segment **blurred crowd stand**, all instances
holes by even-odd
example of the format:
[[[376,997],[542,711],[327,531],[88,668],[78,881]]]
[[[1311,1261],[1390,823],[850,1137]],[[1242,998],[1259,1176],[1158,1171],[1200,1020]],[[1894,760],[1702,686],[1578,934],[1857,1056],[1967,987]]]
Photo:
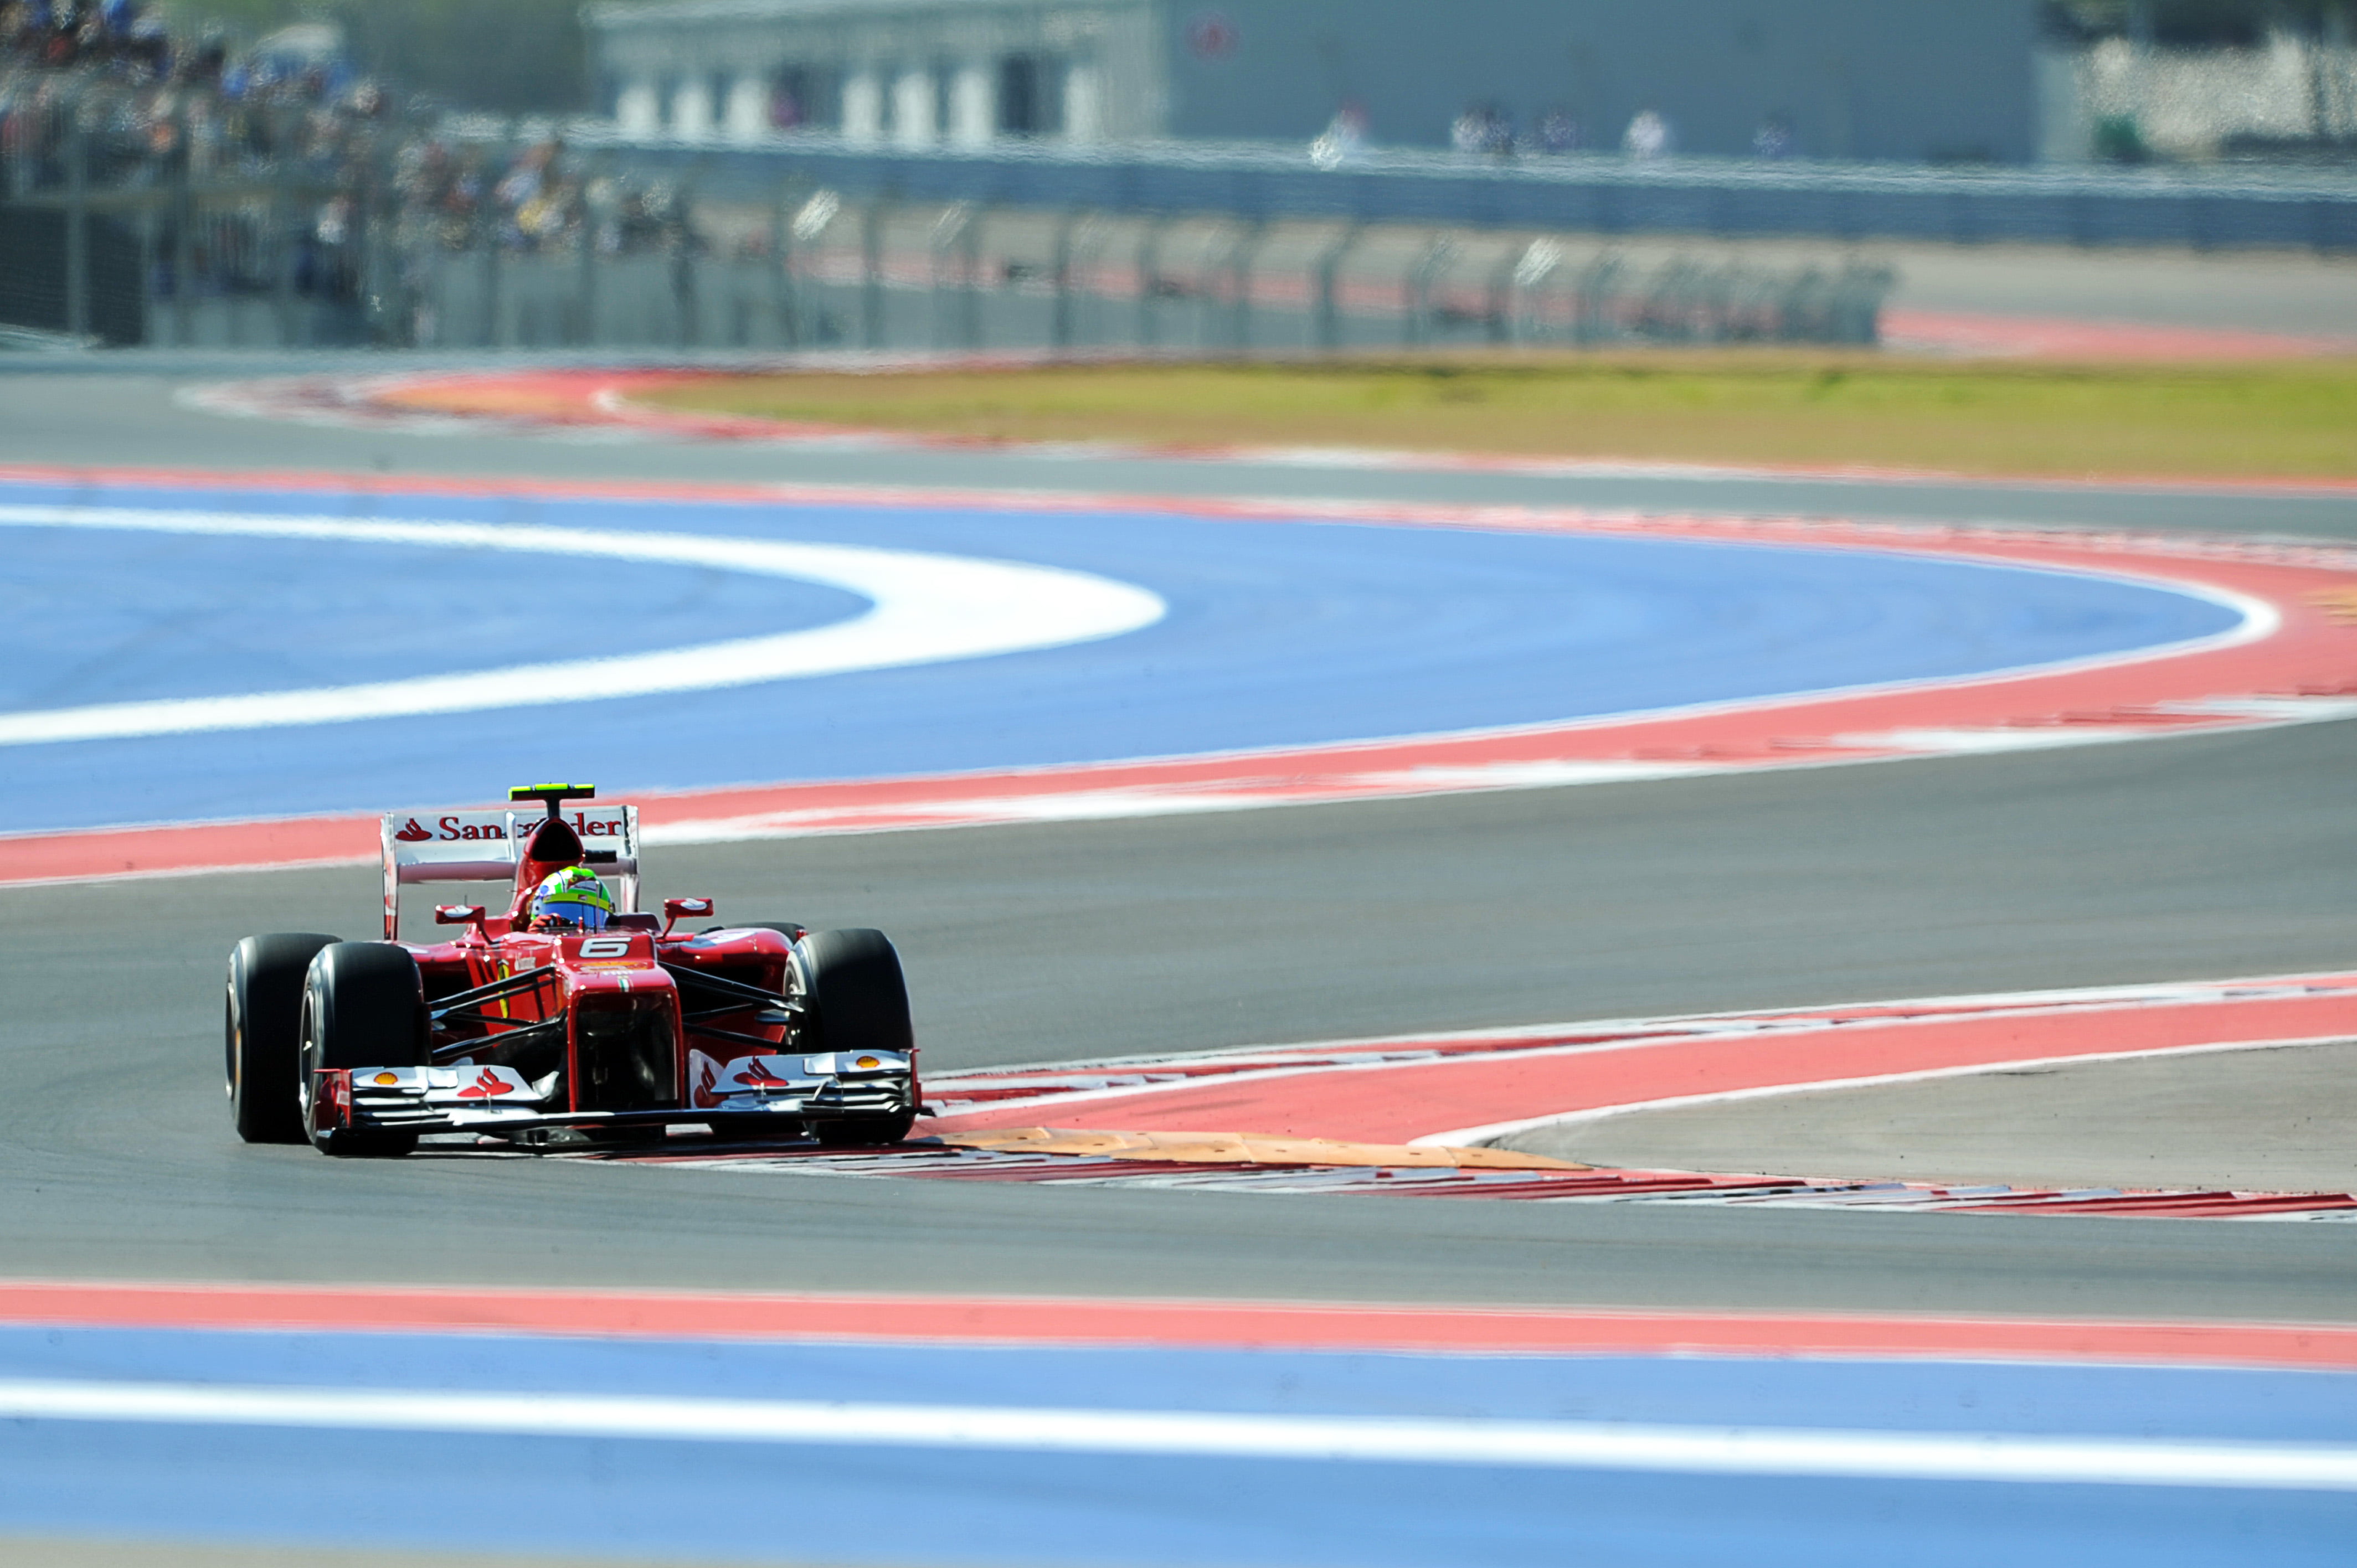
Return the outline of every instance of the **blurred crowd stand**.
[[[1127,212],[844,194],[781,166],[762,194],[704,191],[695,162],[631,169],[627,148],[570,145],[545,127],[436,114],[349,66],[332,27],[308,23],[234,50],[215,37],[178,37],[125,0],[97,5],[16,0],[0,15],[0,321],[88,341],[207,347],[1082,349],[1088,347],[1241,351],[1445,343],[1791,340],[1871,342],[1889,274],[1853,263],[1762,268],[1680,254],[1636,267],[1619,252],[1564,236],[1436,224]],[[1346,107],[1321,139],[1327,164],[1351,165],[1363,151],[1365,118]],[[1501,156],[1513,144],[1501,116],[1460,125],[1473,150]],[[1568,121],[1545,134],[1576,142]]]
[[[499,145],[447,134],[447,122],[351,69],[331,27],[293,27],[235,52],[216,36],[180,37],[125,0],[95,5],[16,0],[0,6],[0,319],[85,340],[217,345],[401,343],[433,335],[435,256],[457,253],[671,252],[683,243],[685,223],[662,183],[591,177],[549,136]]]

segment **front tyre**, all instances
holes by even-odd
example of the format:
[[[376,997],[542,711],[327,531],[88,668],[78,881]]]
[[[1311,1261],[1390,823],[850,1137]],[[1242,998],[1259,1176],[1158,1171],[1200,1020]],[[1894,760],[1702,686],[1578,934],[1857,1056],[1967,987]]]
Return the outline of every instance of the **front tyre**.
[[[307,972],[315,956],[338,939],[316,933],[274,933],[246,937],[233,948],[229,965],[225,1004],[225,1078],[234,1124],[241,1138],[248,1144],[298,1144],[306,1141],[304,1108],[297,1093],[300,1013]]]
[[[802,991],[815,1019],[805,1018],[796,1042],[801,1048],[837,1052],[881,1051],[906,1054],[913,1048],[913,1029],[903,972],[895,948],[881,931],[866,929],[810,931],[794,946],[794,963]]]
[[[913,1127],[915,1113],[912,1110],[887,1117],[847,1118],[816,1122],[813,1130],[820,1146],[829,1148],[884,1147],[904,1144]]]
[[[795,946],[795,967],[808,1011],[796,1040],[800,1048],[838,1053],[877,1051],[906,1055],[914,1049],[913,1027],[903,972],[895,949],[882,932],[868,928],[808,932]],[[894,1114],[821,1121],[812,1129],[821,1145],[829,1147],[878,1147],[904,1142],[914,1123],[914,1106]]]
[[[311,1111],[316,1075],[320,1069],[426,1066],[429,1061],[429,1026],[420,972],[412,953],[389,942],[338,942],[321,949],[308,969],[300,1010],[297,1086],[302,1126],[316,1148],[339,1156],[400,1155],[413,1151],[419,1138],[415,1132],[317,1128]]]

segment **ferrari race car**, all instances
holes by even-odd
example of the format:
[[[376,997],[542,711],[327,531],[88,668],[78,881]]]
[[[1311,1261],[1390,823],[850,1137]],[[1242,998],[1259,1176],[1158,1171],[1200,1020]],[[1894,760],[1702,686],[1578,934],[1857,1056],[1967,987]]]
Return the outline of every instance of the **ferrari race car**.
[[[306,932],[248,936],[232,950],[226,989],[226,1069],[236,1129],[247,1143],[309,1143],[330,1155],[404,1155],[427,1133],[464,1133],[536,1147],[662,1140],[675,1127],[841,1146],[886,1145],[904,1140],[920,1104],[908,997],[897,951],[880,931],[766,925],[677,929],[680,920],[711,916],[710,898],[668,897],[660,915],[638,912],[638,825],[635,807],[566,805],[595,799],[589,786],[541,785],[510,791],[523,810],[453,811],[425,818],[396,812],[383,818],[384,940],[353,942]],[[505,882],[511,897],[497,915],[478,905],[439,905],[435,921],[457,932],[432,944],[399,940],[401,889],[411,883]],[[573,877],[605,905],[585,922],[547,918],[544,885]]]

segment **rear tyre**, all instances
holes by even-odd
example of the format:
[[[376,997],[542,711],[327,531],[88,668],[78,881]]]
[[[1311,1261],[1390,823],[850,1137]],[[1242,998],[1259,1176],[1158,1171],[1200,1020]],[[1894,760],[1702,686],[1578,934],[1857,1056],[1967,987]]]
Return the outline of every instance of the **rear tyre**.
[[[880,1051],[906,1054],[914,1048],[913,1029],[903,972],[895,949],[883,933],[867,928],[809,932],[795,946],[795,966],[802,993],[815,1019],[806,1019],[797,1036],[800,1048],[838,1053]],[[820,1144],[830,1147],[873,1147],[903,1142],[913,1125],[914,1108],[890,1115],[818,1122],[813,1130]]]
[[[229,965],[225,1003],[225,1078],[235,1129],[248,1144],[298,1144],[306,1141],[304,1112],[296,1092],[301,1004],[307,972],[315,955],[338,939],[316,933],[275,933],[246,937],[233,948]]]
[[[302,992],[296,1089],[305,1133],[321,1152],[340,1156],[393,1156],[411,1153],[419,1140],[415,1132],[333,1130],[310,1133],[312,1089],[318,1069],[382,1067],[421,1067],[428,1064],[429,1026],[419,967],[406,949],[388,942],[338,942],[322,949],[310,965]]]

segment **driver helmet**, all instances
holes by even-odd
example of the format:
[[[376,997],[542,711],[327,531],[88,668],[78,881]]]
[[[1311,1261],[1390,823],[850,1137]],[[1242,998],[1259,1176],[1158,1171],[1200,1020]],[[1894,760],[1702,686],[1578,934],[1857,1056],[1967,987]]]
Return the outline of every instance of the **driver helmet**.
[[[544,879],[533,892],[531,928],[536,931],[600,930],[606,927],[614,910],[613,899],[598,877],[585,868],[576,865],[558,870]]]

